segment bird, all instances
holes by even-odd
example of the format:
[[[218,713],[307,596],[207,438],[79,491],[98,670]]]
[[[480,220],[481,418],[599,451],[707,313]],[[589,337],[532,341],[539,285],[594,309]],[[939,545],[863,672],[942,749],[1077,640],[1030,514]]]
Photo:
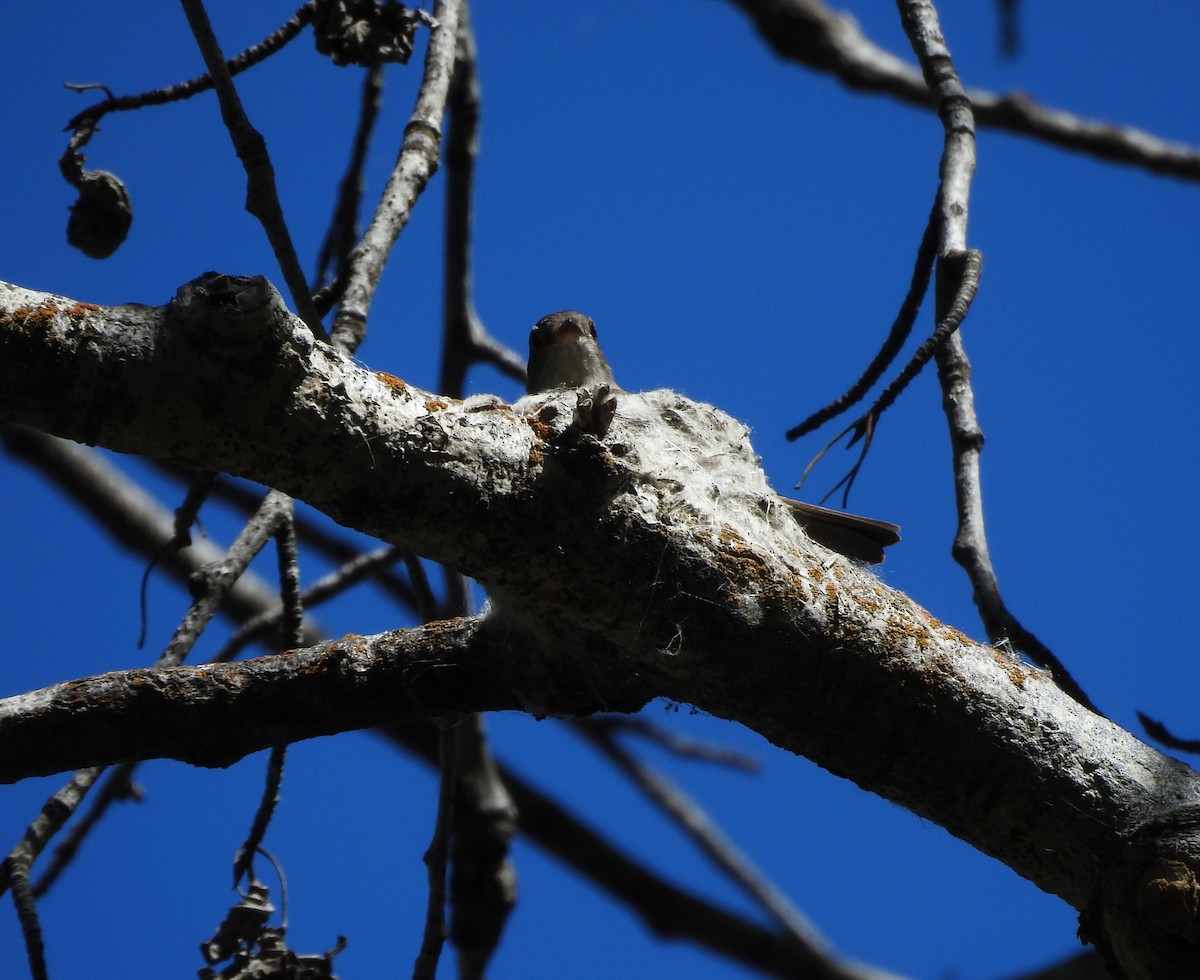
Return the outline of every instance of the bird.
[[[584,387],[604,383],[612,390],[620,391],[610,366],[598,344],[595,324],[591,318],[577,311],[563,311],[542,317],[530,332],[527,371],[527,392],[535,394],[562,387]]]
[[[527,392],[537,394],[560,388],[573,388],[606,385],[610,391],[620,392],[609,363],[599,346],[595,324],[589,316],[574,310],[565,310],[542,317],[530,331],[527,371]],[[884,549],[900,540],[899,527],[893,523],[834,510],[810,503],[780,497],[797,521],[814,541],[849,558],[869,564],[878,564],[884,560]]]

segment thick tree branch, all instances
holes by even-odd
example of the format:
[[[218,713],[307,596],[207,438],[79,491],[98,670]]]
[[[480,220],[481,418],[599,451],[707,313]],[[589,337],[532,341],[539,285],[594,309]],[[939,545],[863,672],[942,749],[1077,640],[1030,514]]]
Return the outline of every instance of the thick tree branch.
[[[767,485],[742,427],[716,410],[668,392],[618,395],[616,416],[602,442],[589,433],[574,391],[527,397],[510,408],[494,400],[450,401],[367,371],[312,336],[264,282],[212,276],[183,288],[170,308],[102,308],[9,286],[0,287],[0,417],[78,439],[242,474],[306,500],[341,522],[474,574],[498,599],[497,625],[524,631],[524,639],[499,644],[489,622],[464,621],[371,639],[358,638],[249,664],[119,674],[57,687],[9,706],[0,726],[9,778],[17,777],[51,725],[71,730],[71,751],[37,769],[160,754],[220,765],[259,745],[420,715],[512,708],[539,714],[630,708],[661,695],[736,721],[943,826],[1080,909],[1095,905],[1088,927],[1103,936],[1134,917],[1138,896],[1171,873],[1136,855],[1200,860],[1192,808],[1200,806],[1197,776],[1066,697],[1046,676],[969,640],[860,568],[809,542]],[[99,711],[108,735],[84,735]]]
[[[519,831],[547,853],[630,909],[656,935],[689,941],[772,975],[789,976],[829,973],[828,961],[785,937],[709,903],[663,879],[501,764],[499,785],[519,801]],[[117,542],[148,559],[172,533],[172,515],[92,450],[21,426],[4,426],[0,433],[11,452],[46,474],[65,493],[85,508]],[[31,890],[39,898],[69,862],[93,825],[112,803],[141,792],[129,783],[136,763],[110,771],[90,809],[76,822]],[[262,634],[252,624],[277,619],[278,596],[251,572],[245,572],[227,595],[221,609],[246,622],[212,659],[228,661],[238,638]],[[719,747],[697,744],[631,717],[606,715],[606,728],[619,722],[676,754],[754,771],[758,764]],[[80,770],[31,825],[26,841],[38,853],[80,803],[80,780],[90,780],[100,769]],[[358,553],[310,519],[300,536],[309,544],[346,565],[328,579],[342,581],[357,568],[376,559]],[[428,724],[391,725],[385,730],[394,745],[437,766],[437,740]],[[206,539],[197,539],[183,551],[171,551],[163,569],[183,584],[201,566],[217,560],[221,553]],[[220,480],[214,496],[225,496],[247,513],[257,508],[263,493],[251,494],[246,484]],[[879,974],[843,961],[834,976],[864,980]],[[323,580],[312,584],[304,598],[309,609],[324,591]],[[398,579],[399,601],[412,600],[409,583]],[[310,624],[307,644],[317,644],[322,631]],[[169,467],[166,472],[177,475],[193,472]],[[492,808],[503,805],[496,797],[486,804]],[[250,591],[239,599],[239,590],[249,583]],[[472,715],[458,730],[482,716]]]
[[[513,640],[477,617],[427,625],[369,637],[352,635],[314,647],[236,663],[117,671],[69,682],[0,701],[1,783],[93,764],[168,758],[209,767],[226,766],[253,752],[302,739],[399,721],[424,720],[460,710],[525,710],[529,693],[557,687],[560,692],[551,708],[558,711],[638,710],[647,698],[636,693],[647,685],[614,675],[612,684],[582,692],[570,668],[514,655]]]

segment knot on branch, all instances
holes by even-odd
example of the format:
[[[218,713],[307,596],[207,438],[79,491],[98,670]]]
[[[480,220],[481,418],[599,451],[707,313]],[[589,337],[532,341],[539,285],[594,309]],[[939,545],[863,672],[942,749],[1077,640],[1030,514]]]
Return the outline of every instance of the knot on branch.
[[[1173,977],[1200,976],[1200,802],[1180,805],[1139,828],[1105,865],[1100,885],[1088,909],[1080,915],[1080,939],[1094,944],[1114,974],[1135,977]]]
[[[1162,935],[1183,939],[1191,945],[1200,945],[1200,915],[1200,881],[1194,868],[1180,860],[1159,858],[1147,868],[1136,888],[1135,899],[1139,916],[1148,927]]]
[[[262,276],[232,276],[215,273],[207,273],[180,287],[167,309],[169,329],[195,353],[208,362],[218,364],[221,370],[241,376],[258,385],[269,383],[288,389],[309,373],[308,361],[316,342],[309,328],[290,311],[274,286]]]

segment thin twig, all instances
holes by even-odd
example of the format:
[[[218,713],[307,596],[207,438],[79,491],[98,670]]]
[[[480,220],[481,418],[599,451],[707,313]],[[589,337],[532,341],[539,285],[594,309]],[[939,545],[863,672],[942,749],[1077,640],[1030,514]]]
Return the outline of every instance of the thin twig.
[[[855,384],[841,396],[813,414],[786,433],[786,438],[791,441],[799,438],[846,411],[860,400],[877,382],[899,353],[910,334],[928,289],[937,253],[939,223],[938,218],[939,204],[936,199],[928,219],[915,260],[909,290],[881,348]]]
[[[6,424],[0,427],[0,440],[13,456],[31,465],[84,510],[118,544],[141,556],[157,554],[176,531],[180,512],[174,516],[121,471],[107,462],[100,451],[21,426]],[[386,547],[364,554],[303,514],[294,517],[300,539],[341,566],[316,582],[302,593],[306,609],[319,606],[368,576],[408,610],[417,608],[412,588],[401,576],[387,571],[400,555],[399,549]],[[260,640],[281,620],[277,594],[252,572],[245,572],[233,584],[221,604],[220,612],[243,625],[213,659],[230,660],[249,642]],[[224,553],[207,540],[195,540],[183,551],[169,551],[162,564],[171,578],[186,585],[194,572],[221,559]],[[221,477],[211,491],[212,497],[232,504],[249,517],[262,505],[261,492]],[[170,476],[184,481],[195,477],[196,470],[163,464],[161,468]],[[299,645],[310,645],[324,638],[323,632],[310,625],[304,627]]]
[[[19,846],[20,856],[10,856],[5,878],[10,888],[15,909],[21,928],[32,980],[49,980],[45,959],[45,951],[40,924],[28,876],[29,866],[32,860],[27,848]]]
[[[927,109],[935,104],[920,74],[911,64],[883,49],[864,35],[854,18],[826,6],[821,0],[730,0],[753,20],[764,41],[780,56],[834,76],[851,89],[881,93]],[[1179,142],[1168,141],[1144,131],[1102,120],[1088,120],[1062,110],[1041,106],[1025,93],[999,94],[971,88],[968,92],[978,125],[1004,130],[1098,158],[1188,180],[1200,181],[1200,150]]]
[[[221,600],[290,512],[291,499],[273,490],[266,498],[261,509],[243,529],[222,560],[204,567],[192,578],[195,589],[193,601],[171,640],[157,659],[155,667],[175,666],[181,663],[213,617]],[[28,827],[22,839],[9,853],[0,868],[0,894],[7,887],[27,881],[33,861],[76,810],[104,770],[103,766],[76,771],[66,785],[44,804],[39,815]],[[30,891],[27,909],[23,897],[18,907],[23,923],[32,915],[26,937],[32,966],[40,939]]]
[[[196,596],[171,640],[158,660],[156,666],[175,666],[182,662],[212,618],[229,587],[239,578],[251,561],[272,537],[281,522],[288,519],[292,505],[291,499],[278,491],[270,491],[257,514],[248,522],[220,561],[203,567],[193,574],[191,580]]]
[[[698,805],[664,777],[638,761],[617,744],[609,733],[595,727],[577,725],[572,726],[614,764],[649,798],[681,827],[718,868],[769,914],[792,941],[805,949],[811,962],[822,965],[807,975],[836,977],[859,975],[833,955],[824,939],[783,893],[779,891],[721,831]]]
[[[105,775],[104,782],[99,791],[91,795],[91,802],[86,811],[71,827],[56,847],[45,868],[33,886],[33,894],[36,899],[45,895],[74,859],[82,844],[101,819],[116,803],[132,800],[140,802],[144,795],[141,788],[131,780],[138,763],[124,763],[110,768]]]
[[[451,925],[460,980],[482,980],[515,902],[515,876],[508,848],[516,829],[517,811],[492,757],[482,716],[472,713],[455,727],[455,808],[450,847],[454,870],[450,882]],[[473,178],[478,146],[480,95],[475,44],[467,1],[463,1],[459,19],[455,66],[447,104],[445,236],[443,286],[443,333],[439,391],[459,398],[464,394],[467,370],[477,361],[505,362],[508,374],[524,381],[523,361],[487,335],[473,303],[471,266]],[[457,570],[443,568],[445,585],[444,616],[467,614],[466,579]],[[443,764],[441,778],[448,778]]]
[[[463,398],[467,371],[473,363],[489,363],[508,376],[525,383],[525,359],[489,335],[478,316],[473,302],[471,264],[473,171],[478,149],[480,93],[476,67],[476,50],[466,2],[460,14],[459,37],[454,74],[448,95],[445,158],[447,181],[445,217],[443,336],[439,392]],[[468,595],[466,579],[454,569],[444,568],[442,615],[465,615],[467,610]]]
[[[878,423],[884,413],[958,330],[976,294],[982,263],[982,255],[973,249],[964,252],[943,256],[939,263],[939,274],[952,267],[955,271],[955,295],[939,314],[939,319],[932,334],[922,343],[899,374],[885,389],[868,410],[830,440],[808,464],[798,483],[803,483],[816,464],[843,437],[850,435],[847,449],[861,441],[862,447],[858,458],[846,475],[823,497],[822,501],[843,487],[843,507],[871,447]]]
[[[439,734],[440,782],[434,833],[424,858],[427,869],[428,890],[426,916],[421,947],[413,971],[413,980],[435,980],[438,962],[447,934],[445,919],[446,893],[446,877],[450,838],[452,830],[456,779],[456,752],[454,727],[447,724]]]
[[[586,727],[593,727],[603,732],[625,731],[643,738],[680,758],[712,763],[747,773],[757,773],[761,768],[760,760],[753,757],[726,747],[679,735],[638,716],[605,715],[581,720],[576,723]]]
[[[935,311],[936,329],[867,412],[836,436],[808,466],[800,482],[831,446],[851,432],[850,447],[861,439],[863,444],[857,462],[829,494],[844,486],[844,503],[870,448],[878,421],[899,395],[956,332],[971,305],[977,288],[982,256],[967,248],[967,223],[970,185],[975,165],[975,129],[971,105],[956,72],[933,6],[926,0],[897,0],[902,22],[920,62],[926,82],[943,125],[944,142],[940,168],[940,181],[931,224],[924,237],[936,246],[939,267],[950,262],[959,276],[951,302]]]
[[[137,645],[139,650],[144,647],[148,626],[148,611],[147,592],[150,576],[160,560],[169,550],[180,550],[191,545],[191,527],[198,519],[199,512],[219,475],[214,471],[198,471],[190,484],[183,503],[175,510],[172,536],[151,559],[144,570],[139,589],[139,602],[141,617],[141,628]]]
[[[386,546],[371,552],[355,556],[331,573],[319,579],[301,593],[303,608],[310,611],[368,578],[376,578],[378,573],[402,557],[404,550],[397,546]],[[264,641],[269,634],[277,633],[284,614],[283,605],[278,606],[247,619],[212,657],[212,662],[227,662],[233,659],[249,644],[256,641]],[[306,645],[310,636],[321,633],[310,624],[304,627],[300,643],[288,640],[281,645],[287,648]]]
[[[329,227],[319,252],[315,283],[322,283],[327,277],[342,287],[341,274],[358,234],[357,221],[364,188],[364,171],[371,139],[381,106],[384,74],[382,65],[377,65],[365,71],[360,99],[359,116],[350,157],[344,174],[339,185],[339,192]],[[340,293],[336,289],[322,298],[322,302],[332,303]]]
[[[148,106],[160,105],[189,98],[213,87],[212,77],[207,73],[188,81],[133,95],[116,97],[104,86],[97,83],[82,85],[67,83],[65,87],[78,92],[101,87],[106,93],[106,99],[85,109],[72,118],[65,128],[70,131],[86,127],[90,135],[104,115],[117,111],[132,111]],[[275,53],[296,37],[311,20],[317,6],[313,0],[304,4],[282,25],[262,40],[226,62],[230,76],[236,75],[261,62]]]
[[[787,935],[783,935],[669,881],[554,799],[530,784],[511,768],[498,762],[498,770],[520,813],[520,833],[565,868],[628,909],[655,936],[693,942],[699,947],[763,974],[780,977],[820,977],[810,952]],[[438,764],[437,736],[429,726],[402,725],[380,730],[381,734],[434,767]],[[860,977],[879,975],[865,967]]]
[[[472,294],[471,249],[474,166],[478,151],[480,104],[480,90],[476,66],[476,46],[465,2],[460,20],[458,49],[453,81],[449,92],[445,160],[447,181],[445,213],[443,336],[439,391],[462,398],[467,370],[476,362],[489,363],[515,380],[525,383],[525,359],[489,335],[477,315]]]
[[[482,980],[516,900],[516,875],[509,853],[511,840],[517,829],[518,814],[515,804],[499,772],[489,746],[483,716],[474,712],[456,725],[456,793],[451,849],[452,873],[450,879],[451,937],[456,950],[459,980]]]
[[[1058,658],[1017,621],[1004,603],[989,552],[983,515],[980,459],[984,438],[975,412],[969,362],[957,325],[965,316],[974,294],[981,260],[978,253],[967,248],[970,185],[975,166],[975,136],[972,106],[956,72],[934,8],[927,0],[898,0],[902,23],[920,63],[944,129],[940,192],[941,216],[936,315],[940,331],[944,323],[953,327],[934,349],[953,451],[958,528],[951,552],[972,582],[975,601],[991,642],[1010,644],[1036,663],[1049,669],[1061,688],[1090,710],[1098,710]]]
[[[233,881],[235,886],[248,874],[254,882],[253,865],[254,856],[261,851],[262,842],[279,801],[279,792],[286,755],[286,746],[276,746],[270,752],[262,796],[246,838],[236,854],[233,869]]]
[[[949,425],[953,458],[958,527],[952,549],[953,558],[964,568],[972,585],[974,599],[990,641],[1003,648],[1012,647],[1049,671],[1059,687],[1081,704],[1098,714],[1102,714],[1058,657],[1021,623],[1005,604],[990,555],[983,515],[980,457],[983,445],[983,436],[975,413],[973,392],[970,383],[971,366],[960,339],[955,335],[937,354],[939,380],[943,391],[943,405]]]
[[[39,813],[27,827],[21,841],[14,847],[0,864],[0,896],[9,887],[13,871],[23,868],[26,875],[33,862],[76,810],[103,771],[101,766],[76,771],[64,785],[44,803]]]
[[[364,557],[357,544],[314,519],[306,511],[300,510],[293,516],[299,542],[325,557],[348,568]],[[255,511],[261,502],[261,489],[253,485],[222,475],[213,488],[212,497],[234,507],[247,516]],[[375,583],[388,595],[408,610],[416,611],[417,605],[412,586],[398,573],[391,571],[389,563],[383,562],[376,569]],[[153,461],[158,468],[177,480],[187,479],[188,468],[159,461]],[[310,607],[317,601],[311,591],[306,593],[305,603]],[[316,590],[323,579],[309,589]],[[267,606],[274,603],[273,593]]]
[[[292,512],[280,524],[275,536],[280,583],[282,631],[285,644],[291,649],[299,646],[304,615],[294,521]],[[286,745],[278,745],[272,748],[269,759],[263,793],[249,832],[235,857],[233,875],[235,885],[248,874],[253,882],[253,859],[260,849],[270,822],[279,800],[279,792],[286,755]]]
[[[412,584],[418,612],[425,623],[436,619],[437,601],[430,586],[424,567],[419,556],[409,550],[405,550],[402,557]]]
[[[209,19],[201,0],[180,0],[187,19],[212,79],[220,105],[222,118],[247,175],[246,210],[260,221],[273,250],[290,293],[295,310],[316,336],[323,338],[327,335],[311,299],[311,292],[304,275],[278,197],[273,169],[264,138],[250,123],[242,105]]]
[[[424,74],[413,112],[406,126],[398,158],[367,229],[348,259],[346,282],[341,304],[330,333],[333,343],[349,353],[355,351],[365,335],[368,313],[386,261],[395,243],[410,217],[416,201],[438,166],[442,121],[454,66],[460,3],[456,0],[438,0],[433,13],[438,25],[431,30],[425,61]]]
[[[19,425],[7,424],[0,426],[0,436],[7,451],[30,465],[93,520],[117,545],[143,557],[155,555],[173,535],[175,523],[171,512],[105,458],[102,452]],[[221,613],[235,621],[270,610],[277,604],[276,593],[253,573],[246,573],[234,583],[221,604]],[[187,549],[169,551],[159,564],[173,580],[186,584],[192,572],[220,559],[224,552],[207,540],[195,540]],[[196,471],[179,468],[180,479],[191,481]],[[251,513],[261,505],[261,488],[257,500],[246,503]],[[319,635],[306,633],[306,642],[317,642]],[[214,493],[218,495],[226,481],[220,481]]]
[[[1003,57],[1014,60],[1020,53],[1021,42],[1020,29],[1019,0],[997,0],[999,44],[1000,52]]]
[[[1172,733],[1164,723],[1151,718],[1139,710],[1137,716],[1148,736],[1170,749],[1195,754],[1200,754],[1200,740],[1194,739],[1185,739]]]
[[[289,649],[298,648],[301,642],[302,628],[305,607],[301,590],[295,527],[293,511],[286,520],[282,521],[276,534],[277,558],[283,614],[283,640]]]

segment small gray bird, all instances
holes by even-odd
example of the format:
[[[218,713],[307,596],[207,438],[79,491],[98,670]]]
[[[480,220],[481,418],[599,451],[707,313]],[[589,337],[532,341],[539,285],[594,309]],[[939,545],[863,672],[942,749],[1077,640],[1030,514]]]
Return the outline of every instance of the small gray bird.
[[[605,383],[613,391],[620,391],[607,360],[598,345],[595,326],[591,318],[577,311],[563,311],[545,316],[536,323],[530,334],[527,373],[527,392],[534,394],[561,387],[584,387]],[[808,535],[823,546],[856,560],[872,564],[881,563],[884,558],[883,549],[901,540],[898,525],[780,497]]]
[[[560,387],[584,387],[606,382],[613,391],[621,390],[615,381],[610,367],[597,342],[595,325],[590,317],[576,311],[562,311],[544,317],[536,323],[530,334],[527,373],[527,391],[532,394]]]

